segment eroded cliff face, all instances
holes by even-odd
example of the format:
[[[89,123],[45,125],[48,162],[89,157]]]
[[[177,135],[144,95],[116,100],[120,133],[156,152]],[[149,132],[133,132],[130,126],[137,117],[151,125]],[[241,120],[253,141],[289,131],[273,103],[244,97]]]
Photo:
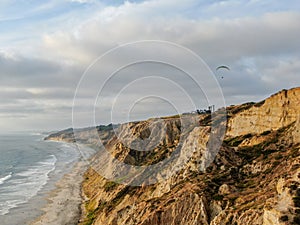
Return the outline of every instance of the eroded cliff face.
[[[300,94],[299,88],[295,88],[290,90],[283,90],[267,99],[259,103],[254,104],[248,109],[233,115],[231,119],[229,119],[228,125],[227,134],[233,136],[237,136],[255,132],[255,133],[259,134],[269,130],[276,130],[289,125],[299,119],[299,107],[300,101],[299,92]]]
[[[115,132],[104,130],[98,132],[104,140],[105,149],[118,160],[126,164],[146,167],[176,156],[169,166],[163,167],[155,176],[138,186],[125,185],[121,183],[133,184],[141,178],[137,176],[130,177],[123,175],[127,173],[126,167],[109,166],[111,162],[107,160],[105,164],[110,174],[119,177],[114,181],[109,180],[100,175],[96,170],[104,165],[97,165],[101,156],[101,151],[94,157],[91,163],[92,167],[86,172],[83,190],[86,200],[84,204],[84,214],[79,224],[113,225],[117,224],[130,225],[134,224],[151,225],[163,224],[168,225],[253,225],[300,224],[300,135],[299,131],[300,87],[286,91],[282,91],[259,103],[250,103],[227,108],[227,121],[223,119],[224,111],[217,111],[214,116],[206,115],[186,115],[181,119],[177,116],[124,124],[118,127]],[[144,177],[147,170],[142,168],[138,172]],[[227,127],[225,135],[222,131],[222,127]],[[88,138],[88,143],[94,143],[92,138]],[[221,146],[217,150],[218,144],[221,139]],[[82,134],[82,143],[86,136]],[[148,151],[137,151],[142,148]]]

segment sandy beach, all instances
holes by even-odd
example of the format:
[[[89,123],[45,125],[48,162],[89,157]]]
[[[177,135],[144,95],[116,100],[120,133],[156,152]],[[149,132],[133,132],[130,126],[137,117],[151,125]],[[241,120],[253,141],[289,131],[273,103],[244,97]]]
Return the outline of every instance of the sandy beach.
[[[63,178],[56,183],[57,188],[50,193],[47,198],[48,204],[42,209],[45,213],[39,218],[32,222],[31,225],[73,225],[77,224],[80,218],[82,198],[81,195],[81,183],[83,179],[83,175],[87,167],[87,163],[84,161],[79,161],[70,172],[64,175]]]

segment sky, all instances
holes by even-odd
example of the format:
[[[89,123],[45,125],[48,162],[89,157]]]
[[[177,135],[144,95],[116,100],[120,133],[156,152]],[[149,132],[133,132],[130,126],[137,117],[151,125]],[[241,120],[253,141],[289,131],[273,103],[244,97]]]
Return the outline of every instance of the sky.
[[[204,108],[219,101],[222,96],[225,105],[238,104],[251,101],[259,101],[280,90],[300,86],[300,2],[296,0],[283,1],[277,0],[188,0],[184,1],[170,0],[124,1],[78,0],[1,0],[0,5],[0,117],[1,133],[20,130],[27,131],[44,131],[57,130],[74,126],[87,126],[136,120]],[[167,62],[176,62],[175,66],[156,62],[148,62],[132,64],[133,60],[146,59],[151,56],[154,61],[164,58]],[[194,73],[198,69],[199,75],[197,83],[177,66],[179,64]],[[188,50],[198,55],[201,59],[197,66],[187,54]],[[229,66],[230,70],[215,70],[220,64]],[[149,44],[149,40],[156,40],[154,44]],[[121,66],[123,70],[117,71]]]

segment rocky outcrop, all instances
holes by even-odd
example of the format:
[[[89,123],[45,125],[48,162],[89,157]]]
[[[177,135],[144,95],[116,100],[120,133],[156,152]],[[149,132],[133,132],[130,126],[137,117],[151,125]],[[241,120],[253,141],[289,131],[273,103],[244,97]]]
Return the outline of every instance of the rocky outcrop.
[[[98,135],[92,136],[89,130],[83,130],[77,134],[81,142],[99,148],[95,137],[101,135],[107,155],[100,149],[91,162],[92,167],[86,172],[83,184],[83,193],[86,197],[84,204],[85,212],[79,224],[110,225],[120,224],[125,225],[139,224],[144,225],[182,225],[275,225],[300,224],[300,133],[299,129],[300,93],[300,87],[289,90],[284,90],[259,103],[248,103],[238,106],[231,106],[227,108],[227,120],[224,119],[224,109],[216,112],[211,115],[201,115],[189,114],[129,123],[114,127],[114,129],[97,129]],[[63,140],[71,135],[63,132],[50,137]],[[159,165],[160,170],[155,170],[150,173],[145,169],[152,165]],[[111,180],[103,177],[103,170],[116,179]],[[139,170],[133,172],[125,165],[138,166]],[[123,164],[116,164],[112,157]],[[144,178],[142,184],[137,182]],[[73,140],[68,137],[67,141]]]

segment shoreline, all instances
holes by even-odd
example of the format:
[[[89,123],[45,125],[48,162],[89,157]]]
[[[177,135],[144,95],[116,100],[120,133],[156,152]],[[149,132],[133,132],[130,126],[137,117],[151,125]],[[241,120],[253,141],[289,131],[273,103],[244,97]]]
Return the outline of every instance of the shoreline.
[[[67,173],[55,184],[55,189],[50,192],[46,197],[47,203],[41,210],[43,213],[42,215],[30,223],[30,225],[71,225],[78,224],[81,216],[83,198],[82,193],[82,188],[83,176],[88,167],[87,163],[84,159],[80,158],[78,162],[76,162],[71,170]]]

